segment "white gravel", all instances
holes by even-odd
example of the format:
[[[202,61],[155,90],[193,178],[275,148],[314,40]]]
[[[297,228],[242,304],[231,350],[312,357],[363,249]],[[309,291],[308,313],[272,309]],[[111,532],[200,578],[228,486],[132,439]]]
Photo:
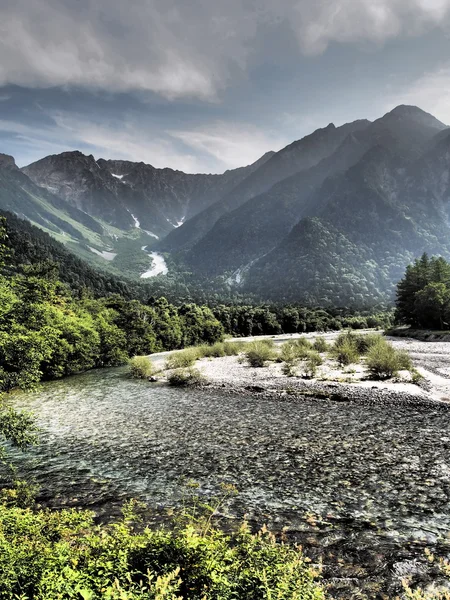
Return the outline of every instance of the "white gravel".
[[[409,382],[409,373],[402,373],[396,380],[376,381],[367,379],[364,368],[359,365],[352,365],[356,373],[346,372],[338,368],[334,361],[326,360],[323,366],[318,369],[318,379],[306,379],[299,377],[288,377],[282,374],[281,363],[271,363],[265,368],[251,368],[244,362],[239,362],[238,357],[205,358],[197,361],[196,365],[210,385],[232,391],[254,391],[258,393],[279,393],[283,390],[299,389],[311,393],[316,389],[322,392],[336,392],[352,400],[368,400],[370,396],[377,397],[381,396],[387,400],[412,400],[428,402],[450,403],[450,342],[424,342],[406,338],[388,337],[396,349],[408,350],[418,371],[423,375],[424,379],[420,386]],[[263,336],[272,338],[276,344],[300,337],[299,335],[284,335],[280,336]],[[330,341],[337,337],[338,333],[317,334],[318,333],[304,334],[309,338],[323,337]],[[242,338],[238,341],[251,341],[256,338]]]

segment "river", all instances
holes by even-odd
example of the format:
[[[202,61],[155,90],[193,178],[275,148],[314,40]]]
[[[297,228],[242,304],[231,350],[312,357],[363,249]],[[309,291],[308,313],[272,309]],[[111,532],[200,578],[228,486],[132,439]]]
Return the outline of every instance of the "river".
[[[152,267],[140,276],[142,278],[150,278],[156,276],[160,274],[167,274],[168,268],[165,260],[163,256],[156,252],[150,252],[149,254],[152,259]],[[144,249],[147,247],[145,246],[142,248]]]
[[[39,501],[47,505],[92,507],[104,519],[115,514],[124,498],[137,497],[160,510],[180,502],[186,493],[186,481],[197,480],[200,494],[215,494],[221,482],[234,483],[240,492],[227,509],[228,516],[241,519],[245,516],[253,523],[267,523],[276,530],[288,526],[291,538],[304,543],[313,558],[321,556],[331,564],[325,574],[332,578],[335,560],[327,559],[327,552],[341,557],[347,567],[338,566],[339,577],[360,579],[366,586],[399,584],[398,572],[424,564],[423,551],[427,543],[445,553],[450,529],[450,447],[449,412],[426,408],[372,407],[307,399],[285,401],[225,395],[216,392],[179,389],[128,379],[124,367],[91,372],[43,385],[37,392],[15,396],[15,406],[32,410],[42,431],[40,445],[24,455],[13,455],[21,475],[34,478],[40,486]],[[344,585],[346,598],[352,595]]]

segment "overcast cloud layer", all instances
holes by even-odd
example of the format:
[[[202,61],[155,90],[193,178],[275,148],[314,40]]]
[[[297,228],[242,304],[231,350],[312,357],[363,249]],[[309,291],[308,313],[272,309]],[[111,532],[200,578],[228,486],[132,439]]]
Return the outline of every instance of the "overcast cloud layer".
[[[80,147],[111,156],[144,160],[161,167],[165,164],[188,170],[221,170],[256,160],[260,155],[333,120],[342,121],[360,117],[376,117],[399,101],[418,104],[450,123],[447,91],[450,80],[450,54],[447,34],[450,29],[450,0],[127,0],[0,0],[0,143],[15,152],[20,163],[66,147]]]

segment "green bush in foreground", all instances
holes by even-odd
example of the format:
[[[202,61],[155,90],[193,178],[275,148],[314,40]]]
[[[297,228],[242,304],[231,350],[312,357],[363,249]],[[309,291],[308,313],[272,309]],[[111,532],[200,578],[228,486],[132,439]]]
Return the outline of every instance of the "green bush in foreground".
[[[130,359],[129,362],[130,374],[132,378],[138,378],[145,379],[149,377],[153,374],[154,370],[153,365],[151,361],[148,357],[142,356],[137,356]]]
[[[91,512],[71,510],[56,511],[10,508],[0,505],[0,599],[43,600],[142,600],[324,600],[324,593],[316,578],[317,574],[307,563],[298,549],[276,542],[273,536],[265,531],[253,536],[244,523],[236,533],[227,535],[209,526],[208,521],[179,524],[173,529],[152,530],[148,528],[133,531],[131,513],[118,523],[106,526],[96,525]]]
[[[168,377],[168,381],[171,386],[182,387],[199,385],[204,382],[204,378],[201,374],[199,370],[191,367],[181,369],[176,369],[170,373]]]
[[[268,361],[274,360],[277,357],[273,348],[273,344],[266,343],[270,340],[264,340],[262,341],[257,341],[249,343],[247,347],[245,354],[249,366],[254,367],[264,367]]]
[[[380,341],[371,347],[367,355],[367,365],[370,375],[377,379],[386,379],[395,376],[399,370],[412,370],[412,365],[411,358],[407,352],[403,351],[398,351],[384,339],[380,339]]]

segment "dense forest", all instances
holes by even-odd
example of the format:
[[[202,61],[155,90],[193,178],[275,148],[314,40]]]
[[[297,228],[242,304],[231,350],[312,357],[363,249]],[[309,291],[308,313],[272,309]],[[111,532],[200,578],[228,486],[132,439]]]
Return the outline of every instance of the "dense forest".
[[[255,297],[239,295],[236,291],[232,294],[225,287],[220,291],[210,288],[207,282],[193,284],[188,274],[168,277],[156,277],[144,284],[100,272],[70,252],[66,247],[38,228],[10,213],[0,213],[6,221],[6,242],[9,251],[4,273],[11,276],[20,273],[46,276],[49,272],[68,287],[74,298],[103,298],[116,294],[128,300],[138,300],[146,304],[155,305],[161,297],[178,306],[195,303],[208,305],[223,325],[226,333],[238,336],[245,335],[288,333],[317,330],[337,329],[350,326],[356,328],[385,326],[390,315],[381,304],[378,312],[361,314],[348,308],[319,308],[299,306],[294,303],[287,306],[271,303],[260,304]]]
[[[146,305],[136,300],[129,300],[116,293],[102,298],[94,298],[87,287],[75,297],[68,286],[59,280],[57,266],[48,260],[19,266],[12,259],[14,249],[2,221],[0,228],[1,252],[0,260],[4,273],[0,278],[0,389],[7,390],[16,387],[30,387],[42,379],[52,379],[94,368],[123,364],[131,355],[139,355],[201,343],[212,343],[222,338],[224,329],[208,307],[186,304],[176,307],[163,298]],[[79,266],[75,259],[75,268]]]
[[[415,327],[437,329],[441,330],[450,328],[450,265],[443,257],[435,257],[429,258],[427,254],[423,254],[422,257],[407,267],[405,275],[397,287],[396,316],[398,321]]]

